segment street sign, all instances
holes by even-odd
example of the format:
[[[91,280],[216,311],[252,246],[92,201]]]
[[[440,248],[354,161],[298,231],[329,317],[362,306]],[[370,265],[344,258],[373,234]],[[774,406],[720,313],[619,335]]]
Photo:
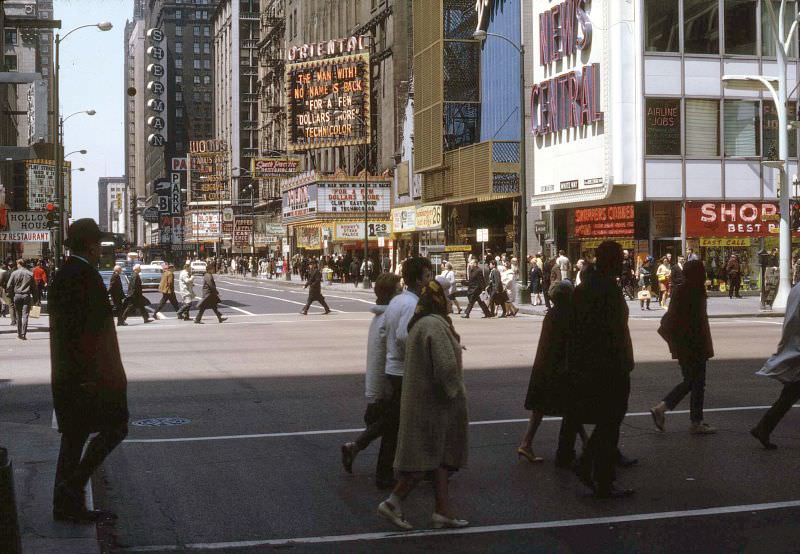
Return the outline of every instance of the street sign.
[[[489,233],[487,228],[480,228],[482,229],[477,229],[477,233],[476,241],[479,242],[488,242],[489,238]]]
[[[547,230],[547,222],[543,220],[535,220],[534,223],[534,233],[537,235],[541,235],[546,234]]]
[[[157,207],[152,206],[147,208],[142,212],[142,216],[143,220],[149,223],[159,223],[159,212]]]

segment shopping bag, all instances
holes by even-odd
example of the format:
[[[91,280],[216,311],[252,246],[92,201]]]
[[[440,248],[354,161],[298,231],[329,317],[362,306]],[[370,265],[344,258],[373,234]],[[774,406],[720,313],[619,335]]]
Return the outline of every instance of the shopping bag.
[[[37,305],[34,305],[30,307],[29,317],[34,318],[39,318],[41,315],[41,306]]]
[[[650,291],[646,290],[640,290],[637,295],[638,300],[649,300],[651,299],[651,295]]]
[[[484,303],[488,304],[490,299],[489,295],[486,291],[482,291],[480,294],[480,298]]]
[[[722,292],[726,292],[727,290],[727,284],[724,282],[720,282],[719,287],[719,291]]]

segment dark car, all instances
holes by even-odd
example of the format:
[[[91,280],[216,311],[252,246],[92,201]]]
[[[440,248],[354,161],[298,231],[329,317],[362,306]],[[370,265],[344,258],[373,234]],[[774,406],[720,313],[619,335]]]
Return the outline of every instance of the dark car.
[[[110,285],[110,281],[113,271],[110,270],[100,271],[102,279],[107,290]],[[121,281],[124,292],[127,296],[129,284],[129,279],[127,275],[123,272],[121,275]]]

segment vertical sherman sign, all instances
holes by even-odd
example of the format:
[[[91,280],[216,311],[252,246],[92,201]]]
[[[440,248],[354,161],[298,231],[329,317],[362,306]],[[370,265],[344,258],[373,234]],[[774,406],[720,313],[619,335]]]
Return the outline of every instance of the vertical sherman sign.
[[[286,70],[288,125],[288,148],[293,151],[368,143],[370,139],[370,61],[367,38],[362,36],[294,47],[289,50],[289,63]]]
[[[590,125],[603,120],[599,93],[600,69],[599,64],[593,63],[543,81],[533,87],[531,96],[532,132],[538,137],[568,129]],[[590,0],[563,0],[538,15],[539,41],[539,64],[545,68],[562,60],[578,59],[579,54],[590,50],[592,39],[592,25],[586,10]]]

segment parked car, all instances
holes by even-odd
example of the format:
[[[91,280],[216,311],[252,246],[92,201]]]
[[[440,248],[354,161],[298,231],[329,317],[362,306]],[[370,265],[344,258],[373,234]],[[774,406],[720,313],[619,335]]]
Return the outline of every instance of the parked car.
[[[103,281],[107,290],[110,285],[110,281],[113,271],[109,270],[99,271]],[[129,283],[130,282],[128,276],[123,272],[121,275],[121,281],[124,293],[127,295],[128,291]]]
[[[166,262],[162,260],[152,260],[149,265],[158,267],[162,269],[166,266]]]
[[[142,290],[157,290],[159,286],[163,272],[162,267],[149,264],[151,265],[141,265],[141,273],[140,275],[142,283]]]
[[[207,270],[207,266],[206,262],[202,261],[192,261],[190,267],[192,275],[204,275]]]

